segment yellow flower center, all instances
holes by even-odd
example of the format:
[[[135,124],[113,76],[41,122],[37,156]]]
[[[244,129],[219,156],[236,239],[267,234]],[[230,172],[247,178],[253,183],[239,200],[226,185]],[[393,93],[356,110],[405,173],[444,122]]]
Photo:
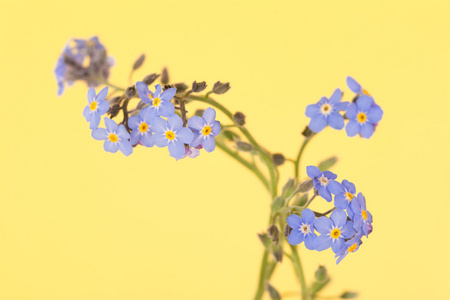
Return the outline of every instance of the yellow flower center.
[[[160,98],[157,97],[153,99],[153,106],[158,107],[159,106],[161,102]]]
[[[109,140],[112,142],[117,142],[118,140],[118,138],[116,134],[112,133],[109,135]]]
[[[368,96],[370,96],[369,92],[367,90],[363,89],[362,91],[363,93],[364,94]]]
[[[350,252],[352,252],[356,250],[357,246],[356,242],[354,245],[353,243],[353,245],[349,247],[347,251]]]
[[[93,101],[94,102],[91,102],[90,106],[89,106],[92,111],[96,110],[97,106],[97,102]]]
[[[349,201],[350,202],[353,198],[354,197],[353,194],[352,194],[349,192],[348,191],[345,195],[345,196],[348,202]]]
[[[212,129],[211,128],[210,126],[205,126],[202,131],[202,134],[205,135],[205,136],[210,134]]]
[[[367,117],[365,113],[361,112],[357,115],[357,118],[358,122],[363,123],[366,121]]]
[[[367,213],[365,210],[362,210],[362,213],[361,211],[363,219],[366,220],[367,220],[367,216],[368,218]]]
[[[139,127],[139,131],[142,132],[146,132],[148,130],[148,126],[144,121]]]
[[[336,239],[339,238],[339,237],[341,233],[339,229],[337,228],[336,228],[332,230],[331,233],[331,237]]]
[[[321,109],[321,113],[324,115],[327,115],[331,113],[332,109],[331,105],[329,104],[326,104],[322,105]]]
[[[172,140],[176,137],[175,136],[174,132],[171,131],[167,131],[166,133],[166,137],[168,140]]]

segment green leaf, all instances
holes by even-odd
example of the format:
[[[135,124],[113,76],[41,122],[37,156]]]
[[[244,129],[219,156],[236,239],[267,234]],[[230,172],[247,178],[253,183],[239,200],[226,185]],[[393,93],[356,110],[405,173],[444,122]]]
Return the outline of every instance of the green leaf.
[[[292,204],[292,206],[302,206],[306,204],[308,197],[308,195],[307,194],[303,194],[303,195],[295,200]]]
[[[338,158],[334,156],[333,156],[321,162],[318,166],[318,167],[322,172],[330,169],[338,160]]]
[[[358,297],[358,293],[356,292],[347,291],[343,293],[340,297],[340,298],[345,299],[351,299],[356,298]]]
[[[227,139],[231,141],[232,141],[236,140],[240,138],[239,135],[232,131],[228,130],[223,130],[221,134]]]
[[[285,200],[283,197],[277,196],[273,201],[271,205],[271,211],[274,213],[283,207]]]

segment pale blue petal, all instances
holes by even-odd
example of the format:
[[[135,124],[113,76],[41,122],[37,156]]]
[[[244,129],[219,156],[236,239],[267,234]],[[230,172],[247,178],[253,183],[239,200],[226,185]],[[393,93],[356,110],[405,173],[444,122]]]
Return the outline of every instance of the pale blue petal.
[[[171,156],[175,158],[180,158],[184,155],[185,151],[185,147],[183,143],[181,142],[172,142],[168,144],[168,149]]]
[[[175,96],[176,92],[176,88],[170,88],[162,92],[162,93],[160,97],[161,100],[165,101],[169,101]]]
[[[315,220],[315,215],[313,211],[309,209],[304,209],[302,212],[301,216],[304,223],[305,222],[307,224],[313,224],[313,223]]]
[[[345,194],[337,194],[336,196],[335,194],[334,201],[335,207],[339,209],[346,209],[348,207],[349,203],[349,202],[344,195]]]
[[[323,198],[328,202],[331,202],[332,200],[332,196],[330,192],[326,187],[323,186],[318,189],[319,191],[319,195]]]
[[[130,142],[126,141],[121,141],[119,144],[119,148],[122,153],[126,156],[128,156],[133,153],[133,148]],[[120,131],[120,128],[119,129]]]
[[[351,103],[347,102],[341,102],[334,104],[333,107],[336,111],[340,111],[344,110],[345,111],[349,105]]]
[[[118,128],[118,126],[116,122],[107,117],[104,117],[105,126],[108,132],[116,132]]]
[[[139,125],[140,127],[141,122],[141,118],[138,116],[131,116],[128,120],[128,124],[129,128],[134,129],[138,129]]]
[[[336,195],[345,193],[345,190],[343,186],[338,182],[334,180],[333,180],[329,182],[328,186],[327,186],[330,192]]]
[[[194,133],[194,137],[190,144],[191,147],[196,147],[202,143],[203,139],[203,135],[198,133]]]
[[[315,250],[314,243],[314,241],[317,237],[317,235],[313,233],[308,233],[304,238],[304,243],[307,249],[311,250]]]
[[[320,111],[320,107],[316,104],[312,104],[307,106],[305,114],[307,117],[312,118],[316,117],[316,116],[321,114]]]
[[[158,83],[155,87],[155,94],[154,92],[155,97],[159,97],[161,93],[162,89],[161,85],[159,84]]]
[[[131,143],[132,145],[136,145],[139,141],[141,137],[140,131],[137,129],[133,129],[131,133]]]
[[[358,109],[355,103],[351,103],[347,108],[345,114],[347,118],[351,119],[355,119],[357,117]]]
[[[154,146],[154,142],[152,136],[153,135],[149,132],[147,132],[143,134],[140,139],[141,139],[142,144],[147,147],[152,147]]]
[[[297,230],[292,230],[287,239],[290,245],[297,245],[303,242],[304,234]]]
[[[151,101],[148,95],[149,94],[149,90],[147,85],[143,82],[139,81],[140,82],[136,82],[136,88],[139,96],[141,100],[145,103],[151,103]]]
[[[118,143],[113,143],[109,140],[105,140],[104,145],[104,150],[108,152],[115,153],[119,150],[119,148]]]
[[[344,239],[340,238],[339,238],[333,242],[332,247],[333,252],[336,253],[343,249],[345,245],[345,243]]]
[[[183,122],[181,118],[178,115],[174,114],[173,116],[169,117],[167,121],[168,121],[168,128],[172,130],[173,131],[177,130],[183,127]]]
[[[161,116],[168,118],[174,115],[175,114],[175,110],[174,105],[170,102],[166,101],[162,101],[160,104],[159,108],[159,112]]]
[[[314,227],[319,233],[324,234],[329,234],[331,231],[333,227],[333,223],[329,218],[325,217],[320,217],[314,220]]]
[[[204,127],[206,125],[204,119],[198,116],[192,116],[188,121],[188,127],[194,130],[201,131]]]
[[[286,220],[288,225],[295,230],[298,230],[300,227],[302,223],[302,218],[295,214],[291,214],[293,215],[288,216]]]
[[[314,249],[318,251],[322,251],[327,249],[332,246],[332,242],[331,237],[325,235],[321,235],[316,238],[315,239],[313,243],[314,247]]]
[[[355,194],[356,192],[356,188],[354,184],[344,179],[342,182],[342,184],[346,190],[347,191],[351,193],[351,194]]]
[[[151,127],[154,132],[158,132],[160,133],[165,132],[168,126],[167,121],[159,117],[154,117],[156,118],[151,119],[150,123]]]
[[[88,102],[89,104],[92,103],[92,102],[94,99],[96,95],[95,89],[92,87],[90,88],[89,89],[87,95]]]
[[[98,101],[102,101],[106,99],[108,92],[108,88],[107,86],[103,88],[98,94],[95,99]]]
[[[127,130],[124,125],[120,125],[118,129],[118,131],[117,136],[122,140],[126,140],[130,139],[130,135],[128,131]]]
[[[191,143],[194,137],[194,135],[190,129],[185,127],[181,128],[182,129],[177,130],[176,135],[177,140],[181,141],[182,143],[187,144]]]
[[[99,126],[100,122],[100,115],[95,111],[91,113],[90,125],[90,129],[92,130],[97,128]]]
[[[104,115],[109,109],[109,105],[108,101],[107,101],[104,100],[99,102],[97,112],[98,110],[99,115]]]
[[[342,237],[346,239],[351,238],[355,233],[354,226],[353,222],[349,221],[347,221],[345,225],[342,227],[341,232]]]
[[[214,121],[211,126],[212,132],[211,130],[211,134],[214,136],[218,136],[216,135],[220,134],[221,130],[221,126],[219,121]]]
[[[372,97],[366,95],[362,95],[357,99],[356,104],[357,106],[360,111],[367,112],[373,103],[373,101]]]
[[[336,179],[337,177],[338,176],[330,171],[324,171],[323,174],[326,178],[331,179]]]
[[[333,222],[336,228],[341,228],[346,224],[347,220],[347,214],[342,210],[336,210],[331,213],[330,218]]]
[[[327,124],[327,120],[325,116],[320,114],[312,118],[311,119],[308,126],[313,132],[318,133],[323,130],[326,126]]]
[[[156,133],[152,136],[152,140],[154,144],[158,147],[166,147],[168,145],[168,141],[169,142],[164,133]]]
[[[308,166],[306,169],[307,174],[311,179],[322,176],[322,173],[318,167],[314,166]]]
[[[329,98],[329,102],[332,103],[336,103],[340,102],[340,101],[342,98],[342,92],[338,87],[333,93],[331,97]]]
[[[203,142],[203,146],[204,148],[207,152],[211,152],[214,151],[216,145],[215,144],[215,140],[213,136],[209,135],[208,135]]]
[[[361,126],[361,130],[360,133],[362,137],[368,139],[373,135],[374,131],[374,125],[370,123],[366,123]]]
[[[383,114],[383,110],[377,105],[372,107],[371,107],[368,113],[368,118],[371,123],[375,123],[379,122],[382,118]]]
[[[85,107],[83,111],[83,115],[85,118],[87,122],[89,122],[91,118],[90,110],[89,105]]]
[[[107,129],[101,128],[96,128],[98,129],[94,129],[91,134],[94,139],[99,140],[104,140],[108,138],[108,134],[106,130]]]
[[[355,136],[359,133],[360,129],[360,127],[359,123],[355,120],[353,120],[353,119],[349,121],[346,126],[346,132],[349,137],[351,137]]]
[[[214,109],[210,107],[208,107],[203,114],[203,118],[208,126],[209,125],[210,125],[215,121],[216,113]]]
[[[362,93],[362,89],[361,85],[357,82],[352,77],[348,76],[346,80],[349,88],[351,90],[355,93]]]
[[[332,112],[328,117],[328,125],[333,128],[339,130],[341,130],[344,126],[345,124],[344,119],[342,115],[336,112]]]

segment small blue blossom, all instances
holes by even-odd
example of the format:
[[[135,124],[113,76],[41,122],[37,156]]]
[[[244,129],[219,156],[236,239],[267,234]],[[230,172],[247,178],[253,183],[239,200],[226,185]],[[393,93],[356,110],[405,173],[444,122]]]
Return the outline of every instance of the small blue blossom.
[[[143,82],[140,81],[136,83],[136,88],[139,96],[141,100],[146,103],[150,105],[142,110],[151,111],[155,116],[170,117],[174,114],[175,110],[174,105],[169,101],[175,96],[176,92],[176,88],[170,88],[162,92],[162,88],[160,84],[156,85],[154,93],[149,90],[147,85]]]
[[[109,103],[105,99],[108,93],[108,87],[103,88],[100,92],[96,95],[95,89],[91,87],[88,91],[87,95],[88,101],[88,105],[84,108],[83,112],[83,116],[84,116],[87,122],[90,122],[90,129],[96,129],[100,122],[100,117],[106,113],[109,109]]]
[[[363,235],[360,233],[356,233],[354,237],[349,240],[345,242],[345,246],[338,252],[336,253],[335,257],[338,258],[336,262],[336,264],[338,264],[346,257],[348,253],[356,252],[359,248],[360,245],[362,244],[361,239]]]
[[[371,96],[355,79],[350,76],[349,75],[346,79],[347,84],[350,90],[357,94]]]
[[[356,103],[351,103],[348,107],[345,114],[349,121],[346,126],[346,132],[349,137],[353,137],[359,133],[361,137],[369,139],[373,135],[375,128],[377,124],[381,119],[383,115],[383,111],[378,105],[374,105],[373,98],[366,95],[361,95],[356,101]]]
[[[178,159],[182,158],[185,153],[185,144],[191,143],[194,137],[194,135],[190,129],[186,127],[183,127],[183,123],[181,119],[178,115],[175,114],[169,117],[167,121],[160,117],[153,118],[150,122],[152,129],[155,133],[152,137],[154,144],[159,147],[168,147],[170,155],[175,158]]]
[[[321,217],[317,218],[314,222],[314,227],[321,235],[317,237],[314,241],[314,248],[319,251],[322,251],[331,247],[334,253],[339,252],[345,245],[345,239],[351,238],[355,233],[353,226],[353,222],[347,220],[347,214],[342,210],[336,210],[331,213],[330,218],[325,217]]]
[[[215,110],[210,107],[205,110],[202,117],[196,116],[191,117],[188,121],[188,127],[192,130],[194,134],[194,138],[190,145],[192,147],[196,147],[199,145],[203,145],[203,146],[207,152],[212,152],[215,148],[215,141],[214,137],[218,135],[221,131],[221,127],[220,122],[215,120],[216,114]]]
[[[356,189],[354,184],[346,180],[343,180],[342,183],[337,183],[339,182],[335,181],[330,182],[328,187],[331,192],[335,195],[334,199],[334,203],[337,209],[346,209],[349,205],[354,197],[355,193],[356,193]]]
[[[362,193],[359,193],[355,199],[351,202],[351,207],[353,214],[354,228],[357,232],[362,231],[367,237],[370,232],[371,233],[373,228],[371,224],[373,220],[371,213],[367,211],[365,198]]]
[[[306,248],[310,250],[314,250],[314,241],[317,236],[314,232],[314,226],[315,214],[309,209],[304,209],[301,214],[301,218],[297,215],[294,214],[289,216],[287,219],[287,224],[293,229],[287,238],[290,245],[298,245],[304,241]]]
[[[150,121],[154,117],[150,111],[141,110],[138,116],[131,116],[128,121],[128,125],[131,130],[132,128],[131,137],[131,145],[135,145],[140,142],[143,145],[147,147],[153,147],[154,143],[152,137],[152,133]]]
[[[348,105],[348,102],[340,102],[342,98],[342,92],[340,89],[336,89],[330,98],[322,97],[318,103],[307,106],[306,111],[306,116],[311,118],[308,126],[313,132],[317,133],[321,131],[328,125],[333,128],[339,130],[344,127],[344,120],[343,116],[338,112],[344,110],[345,110]]]
[[[129,140],[130,136],[124,125],[119,125],[114,121],[106,117],[104,119],[106,129],[102,128],[97,128],[92,131],[92,137],[97,140],[105,140],[104,145],[104,150],[108,152],[115,153],[119,150],[126,156],[130,155],[133,151],[132,145]]]
[[[329,183],[338,177],[337,176],[337,175],[329,171],[327,171],[321,172],[320,169],[314,166],[309,166],[305,169],[307,170],[307,174],[313,181],[314,186],[318,191],[320,196],[326,200],[326,201],[330,202],[332,201],[332,197],[331,193],[329,189]]]

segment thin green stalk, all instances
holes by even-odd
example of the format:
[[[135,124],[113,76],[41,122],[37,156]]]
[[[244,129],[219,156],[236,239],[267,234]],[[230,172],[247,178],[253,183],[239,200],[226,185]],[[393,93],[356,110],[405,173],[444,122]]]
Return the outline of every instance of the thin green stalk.
[[[303,153],[308,143],[312,138],[314,135],[314,134],[304,140],[299,150],[297,157],[295,161],[295,178],[299,178],[299,171],[300,163],[302,156]]]
[[[261,300],[265,290],[265,282],[267,278],[266,277],[267,265],[268,261],[269,253],[267,249],[265,249],[264,252],[261,264],[260,273],[258,284],[258,287],[256,293],[254,297],[254,300]]]
[[[302,300],[306,300],[308,299],[308,295],[306,285],[303,269],[299,255],[296,246],[294,246],[290,245],[291,250],[292,252],[292,256],[291,256],[295,271],[299,281],[301,288],[301,298]]]

